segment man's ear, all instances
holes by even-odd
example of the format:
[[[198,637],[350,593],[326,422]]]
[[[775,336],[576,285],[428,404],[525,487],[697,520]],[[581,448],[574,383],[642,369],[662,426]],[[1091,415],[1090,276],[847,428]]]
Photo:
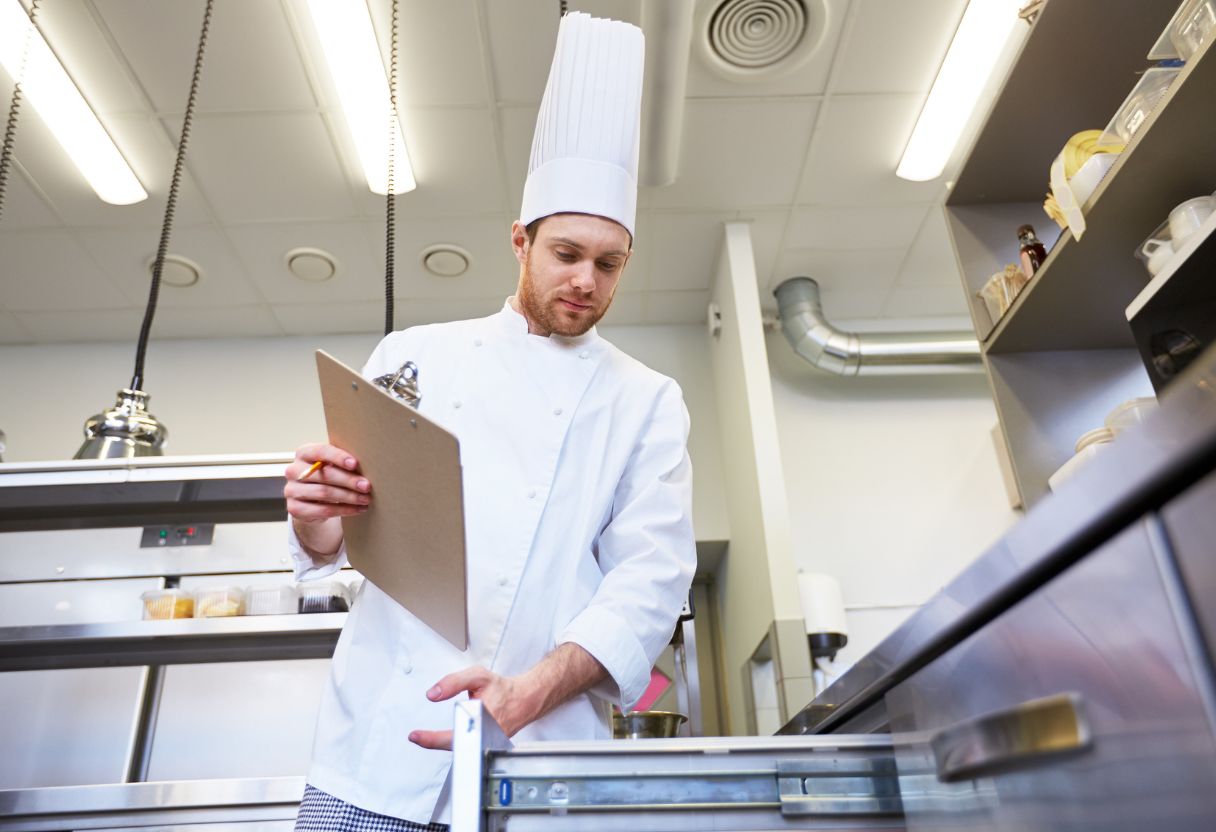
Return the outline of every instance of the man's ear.
[[[526,263],[529,244],[526,227],[518,220],[513,222],[511,233],[511,240],[514,253],[518,262],[522,265]]]

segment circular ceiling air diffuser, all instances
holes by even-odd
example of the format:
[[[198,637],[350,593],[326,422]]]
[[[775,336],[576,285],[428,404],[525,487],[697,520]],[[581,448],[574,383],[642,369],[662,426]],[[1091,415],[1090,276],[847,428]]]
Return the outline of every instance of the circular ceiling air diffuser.
[[[165,285],[180,288],[190,287],[198,283],[201,275],[201,267],[196,263],[182,256],[171,254],[167,254],[162,265],[161,276],[161,282]],[[147,261],[147,268],[150,276],[153,272],[156,258],[152,256]]]
[[[316,248],[305,247],[291,250],[285,256],[285,262],[289,272],[295,277],[303,281],[317,283],[326,281],[334,277],[337,272],[337,264],[335,258],[327,252]]]
[[[825,28],[825,12],[823,0],[722,0],[715,5],[710,5],[704,14],[702,27],[704,51],[710,63],[719,73],[736,80],[769,79],[786,73],[803,64],[820,44]]]
[[[465,273],[469,268],[472,258],[470,253],[459,246],[451,244],[436,244],[426,247],[420,254],[420,260],[425,269],[432,274],[442,277],[456,277]]]

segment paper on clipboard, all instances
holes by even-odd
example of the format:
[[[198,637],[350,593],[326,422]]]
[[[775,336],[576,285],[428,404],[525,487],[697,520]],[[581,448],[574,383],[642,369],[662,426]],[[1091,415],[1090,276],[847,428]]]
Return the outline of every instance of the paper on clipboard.
[[[330,443],[351,453],[360,462],[361,470],[372,485],[373,498],[367,513],[342,519],[349,562],[369,580],[460,650],[468,648],[466,569],[462,486],[459,444],[455,436],[320,349],[316,359]]]

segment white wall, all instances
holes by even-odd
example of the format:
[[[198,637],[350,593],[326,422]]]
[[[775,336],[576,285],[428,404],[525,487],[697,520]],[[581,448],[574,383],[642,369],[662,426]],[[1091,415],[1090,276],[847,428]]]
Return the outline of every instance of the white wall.
[[[841,582],[850,627],[850,643],[838,656],[837,669],[843,669],[862,656],[1000,536],[1019,517],[1008,505],[989,429],[998,421],[984,376],[860,377],[846,379],[822,374],[796,355],[780,333],[770,333],[767,339],[779,433],[794,537],[794,558],[800,570],[830,573]]]
[[[326,436],[312,351],[321,347],[353,367],[359,368],[378,340],[376,334],[278,338],[152,341],[144,376],[152,413],[169,428],[168,452],[173,455],[286,451]],[[8,434],[7,462],[70,458],[81,444],[84,419],[113,404],[116,391],[131,380],[134,344],[108,342],[0,347],[0,428]],[[694,519],[699,540],[722,540],[728,537],[713,386],[703,326],[631,326],[602,328],[602,334],[630,354],[681,383],[692,421],[689,445],[694,467]]]

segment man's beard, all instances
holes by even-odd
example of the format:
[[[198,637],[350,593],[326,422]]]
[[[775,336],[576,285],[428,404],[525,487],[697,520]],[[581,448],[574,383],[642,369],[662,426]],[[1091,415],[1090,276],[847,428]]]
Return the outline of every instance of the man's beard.
[[[550,297],[546,298],[539,295],[530,271],[531,252],[530,251],[524,267],[517,298],[526,318],[550,333],[568,337],[575,337],[585,334],[604,316],[612,301],[611,295],[601,308],[595,308],[594,301],[585,300],[593,306],[585,312],[573,318],[564,314],[558,306],[559,290]],[[573,298],[578,302],[584,302],[583,298]]]

